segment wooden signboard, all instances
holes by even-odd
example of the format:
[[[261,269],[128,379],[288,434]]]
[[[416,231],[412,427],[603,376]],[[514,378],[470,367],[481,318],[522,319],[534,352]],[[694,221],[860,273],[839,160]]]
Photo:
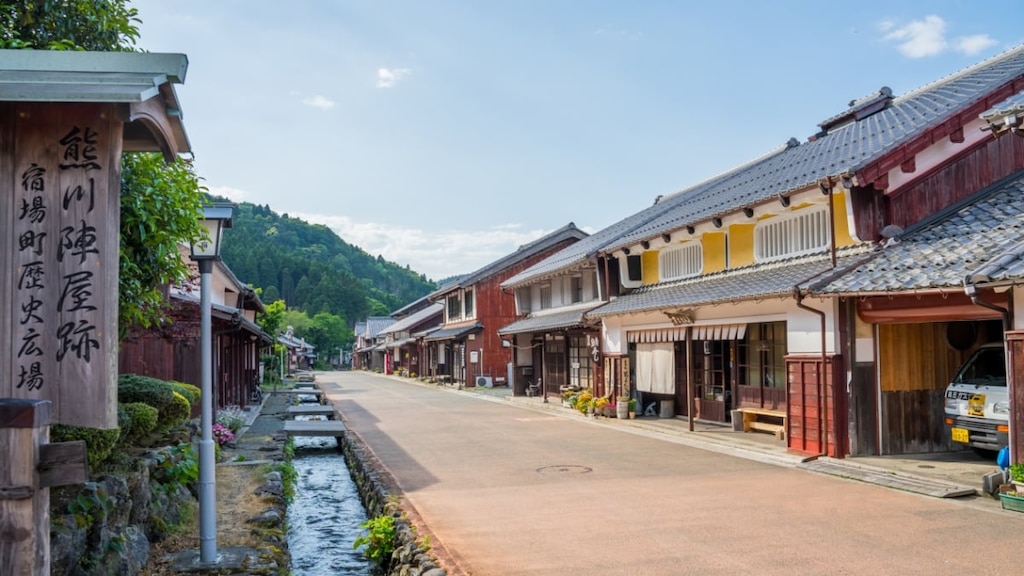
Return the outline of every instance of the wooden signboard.
[[[122,124],[114,104],[0,102],[0,269],[0,371],[0,397],[52,401],[53,422],[98,428],[116,428],[117,372],[118,237]]]

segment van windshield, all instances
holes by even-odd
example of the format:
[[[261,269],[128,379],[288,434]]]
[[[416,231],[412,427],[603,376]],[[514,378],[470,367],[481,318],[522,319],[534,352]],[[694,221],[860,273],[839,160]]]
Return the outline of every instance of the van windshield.
[[[1002,347],[978,349],[975,353],[961,369],[954,380],[954,383],[962,384],[996,386],[1006,386],[1006,369],[1004,351]]]

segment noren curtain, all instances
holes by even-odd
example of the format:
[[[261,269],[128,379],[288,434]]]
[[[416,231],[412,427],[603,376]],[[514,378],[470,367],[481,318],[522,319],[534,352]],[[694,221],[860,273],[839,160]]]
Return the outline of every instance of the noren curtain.
[[[675,393],[674,358],[674,346],[672,342],[660,342],[658,343],[638,343],[636,350],[636,382],[638,391],[664,394],[671,394]]]

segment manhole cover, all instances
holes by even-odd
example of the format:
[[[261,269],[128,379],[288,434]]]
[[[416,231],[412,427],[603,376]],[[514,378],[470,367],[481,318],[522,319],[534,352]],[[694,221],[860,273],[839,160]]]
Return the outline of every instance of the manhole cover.
[[[933,469],[936,467],[933,465],[922,464],[917,466],[920,468],[923,469]]]
[[[553,466],[547,466],[536,469],[538,473],[549,475],[569,475],[584,474],[592,472],[592,468],[586,466],[574,465],[555,465]]]

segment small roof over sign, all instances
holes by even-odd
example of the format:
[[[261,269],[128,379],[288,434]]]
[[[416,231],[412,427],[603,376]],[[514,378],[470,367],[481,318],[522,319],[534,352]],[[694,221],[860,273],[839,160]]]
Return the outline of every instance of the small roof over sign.
[[[189,61],[185,54],[32,50],[0,50],[0,102],[103,103],[126,104],[129,108],[124,128],[124,151],[162,151],[167,158],[192,151],[184,129],[180,107],[173,85],[184,81]]]

